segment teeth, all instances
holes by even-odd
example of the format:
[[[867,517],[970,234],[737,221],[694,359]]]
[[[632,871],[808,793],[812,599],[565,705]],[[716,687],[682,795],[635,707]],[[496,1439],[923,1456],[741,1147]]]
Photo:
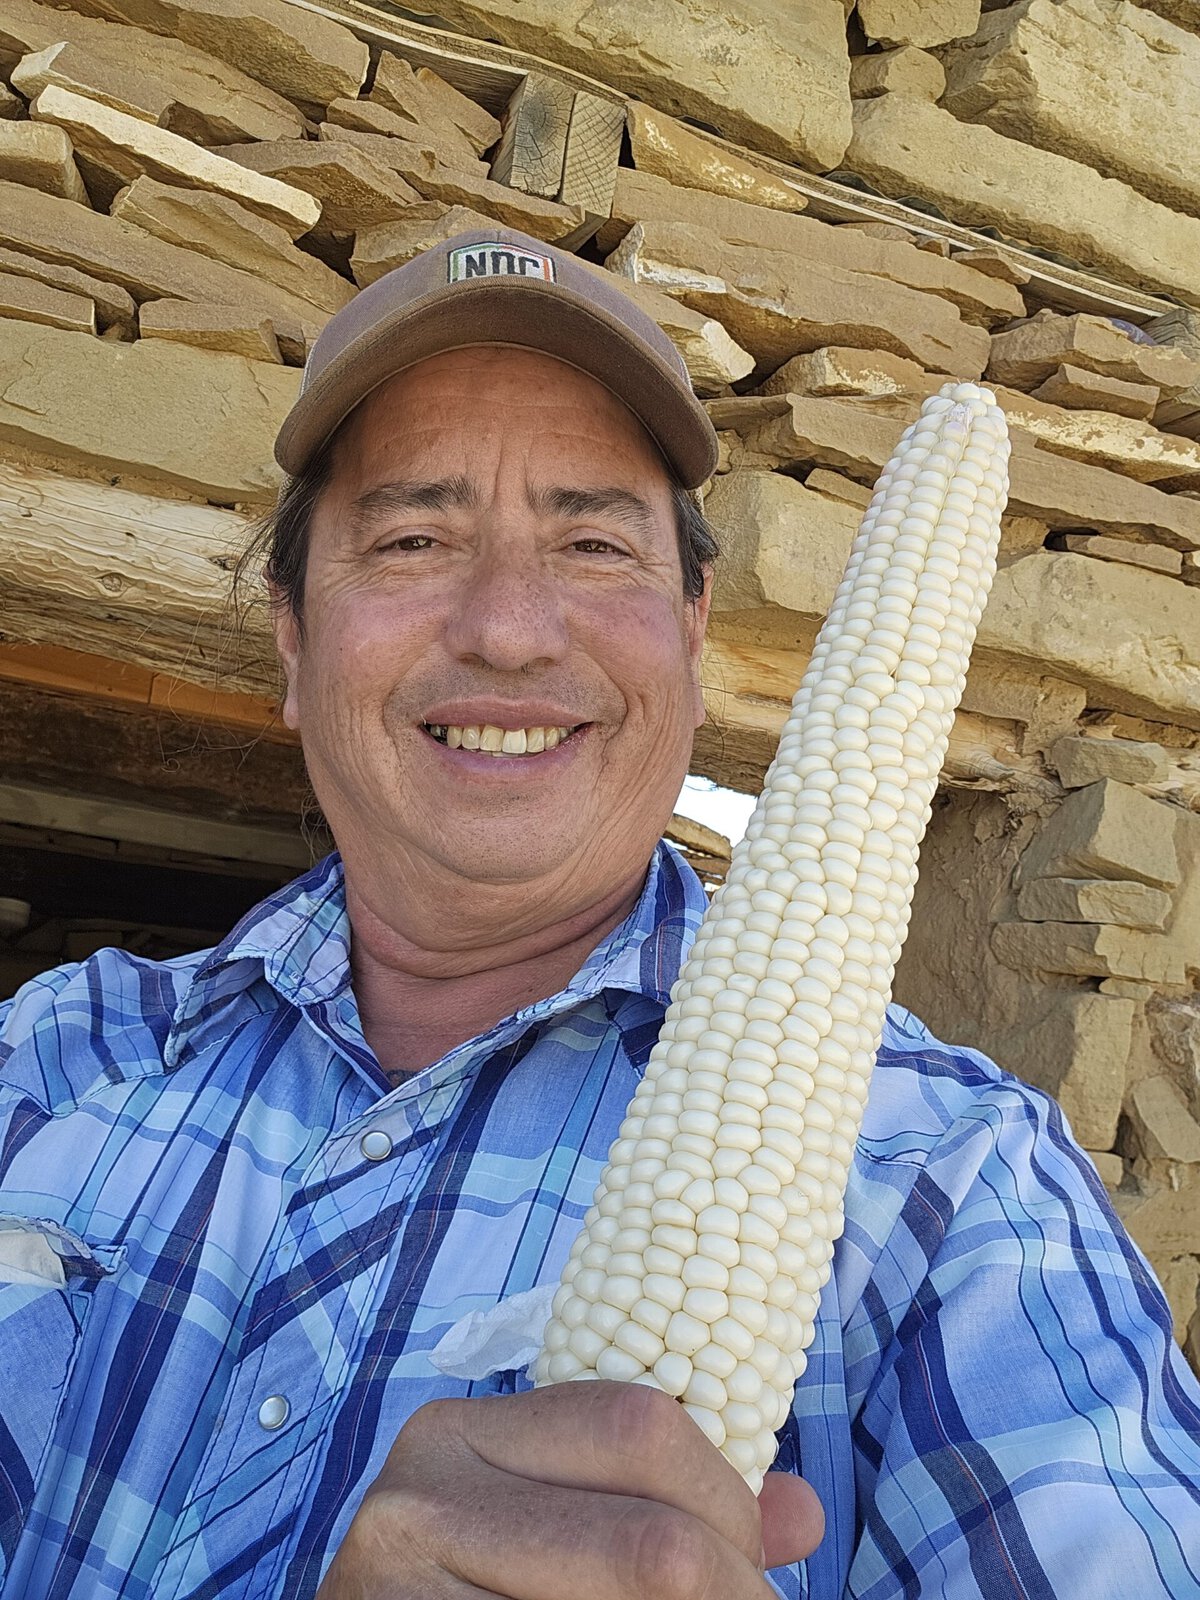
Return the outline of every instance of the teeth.
[[[536,754],[552,750],[575,730],[571,726],[548,727],[534,727],[523,729],[502,729],[494,725],[477,725],[457,726],[438,724],[425,724],[429,733],[450,747],[482,752],[499,756],[520,756]]]

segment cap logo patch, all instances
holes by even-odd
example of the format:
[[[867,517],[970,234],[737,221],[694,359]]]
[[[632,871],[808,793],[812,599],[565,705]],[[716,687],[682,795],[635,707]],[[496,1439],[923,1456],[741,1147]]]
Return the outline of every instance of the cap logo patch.
[[[539,278],[552,282],[556,280],[554,260],[548,256],[518,248],[499,241],[491,241],[458,247],[448,253],[448,282],[453,283],[477,277],[514,275]]]

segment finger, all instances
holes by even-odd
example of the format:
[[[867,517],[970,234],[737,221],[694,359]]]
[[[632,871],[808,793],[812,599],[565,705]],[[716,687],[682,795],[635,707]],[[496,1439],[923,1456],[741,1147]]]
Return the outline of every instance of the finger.
[[[473,1399],[456,1408],[464,1442],[483,1460],[510,1473],[546,1484],[600,1491],[653,1500],[699,1519],[750,1561],[757,1564],[762,1549],[758,1502],[741,1476],[719,1453],[677,1402],[649,1386],[599,1381],[557,1385],[520,1395]]]
[[[409,1489],[388,1492],[395,1514],[393,1540],[383,1535],[384,1525],[377,1514],[375,1536],[382,1551],[392,1541],[401,1564],[416,1557],[416,1571],[452,1574],[457,1580],[521,1600],[683,1600],[771,1600],[756,1557],[750,1560],[696,1517],[661,1502],[601,1491],[549,1485],[504,1472],[477,1460],[472,1465],[452,1464],[440,1483],[438,1473]]]
[[[818,1547],[824,1535],[825,1523],[823,1508],[817,1494],[807,1482],[784,1471],[767,1472],[758,1498],[762,1524],[763,1565],[768,1569],[805,1559]]]

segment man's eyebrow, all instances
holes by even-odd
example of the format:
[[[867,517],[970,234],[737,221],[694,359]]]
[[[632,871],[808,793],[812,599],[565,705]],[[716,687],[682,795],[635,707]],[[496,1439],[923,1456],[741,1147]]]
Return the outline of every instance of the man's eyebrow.
[[[464,475],[458,474],[442,480],[398,480],[378,485],[366,491],[351,503],[350,518],[355,529],[361,530],[389,514],[413,511],[443,511],[453,508],[474,508],[479,503],[477,490]]]
[[[657,525],[657,519],[650,504],[632,491],[618,487],[583,488],[556,487],[528,491],[535,510],[541,514],[569,519],[599,517],[615,519],[641,534],[653,533]]]

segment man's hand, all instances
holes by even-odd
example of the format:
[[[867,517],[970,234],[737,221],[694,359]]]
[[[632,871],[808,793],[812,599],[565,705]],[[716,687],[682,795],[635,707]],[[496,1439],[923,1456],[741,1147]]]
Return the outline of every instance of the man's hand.
[[[759,1500],[675,1401],[649,1387],[596,1381],[571,1383],[514,1396],[432,1402],[419,1409],[402,1429],[379,1476],[371,1486],[319,1591],[318,1600],[683,1600],[768,1600],[763,1567],[798,1560],[815,1549],[823,1534],[823,1511],[808,1484],[784,1474],[771,1474]]]

